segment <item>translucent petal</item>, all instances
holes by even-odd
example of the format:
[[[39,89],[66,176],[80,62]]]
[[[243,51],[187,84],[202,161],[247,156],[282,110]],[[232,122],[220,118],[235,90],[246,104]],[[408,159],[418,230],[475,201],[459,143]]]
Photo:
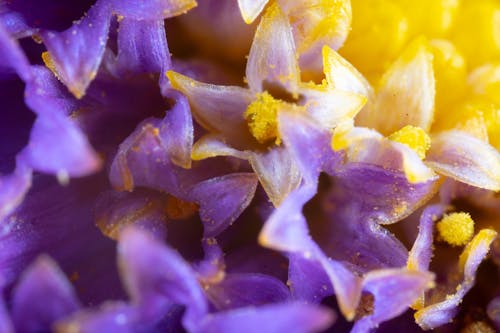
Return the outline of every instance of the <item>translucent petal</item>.
[[[374,93],[373,89],[369,83],[358,70],[339,54],[331,48],[327,46],[323,46],[323,65],[325,77],[329,86],[336,89],[361,94],[371,101],[374,97]]]
[[[238,5],[242,16],[245,22],[245,23],[249,24],[253,22],[259,15],[262,11],[269,0],[238,0]]]
[[[362,125],[375,128],[385,135],[392,133],[407,125],[418,126],[428,132],[433,121],[435,88],[435,82],[432,62],[433,58],[426,40],[421,37],[409,45],[383,76],[380,89],[377,94],[373,114]]]
[[[295,42],[297,46],[297,50],[300,55],[300,66],[305,77],[317,77],[321,73],[322,59],[321,52],[325,44],[336,50],[342,46],[350,31],[352,15],[350,0],[313,0],[301,1],[279,0],[290,20],[294,34]]]
[[[287,17],[282,11],[277,3],[273,3],[266,11],[257,29],[249,55],[246,70],[246,76],[249,86],[252,91],[261,92],[266,88],[264,84],[278,85],[288,89],[293,94],[298,93],[298,83],[300,79],[300,75],[294,41],[291,27]]]
[[[260,182],[273,204],[277,206],[300,184],[301,176],[299,169],[291,154],[286,148],[279,146],[271,149],[266,152],[254,152],[249,156],[249,160],[258,177]]]
[[[193,146],[193,148],[191,156],[193,160],[202,160],[208,158],[219,156],[233,156],[242,159],[248,159],[248,154],[244,151],[240,151],[230,147],[225,142],[225,137],[219,134],[207,134],[199,139]]]
[[[187,96],[191,106],[193,115],[198,122],[207,129],[214,132],[223,134],[229,144],[240,146],[243,144],[254,141],[249,132],[247,123],[244,117],[244,112],[254,97],[251,91],[237,86],[221,86],[204,83],[193,80],[188,77],[172,71],[168,71],[167,75],[173,87]]]
[[[426,163],[436,171],[447,176],[467,184],[482,188],[496,191],[500,190],[500,155],[498,151],[488,144],[466,133],[458,131],[448,131],[433,137],[431,149],[429,150]]]

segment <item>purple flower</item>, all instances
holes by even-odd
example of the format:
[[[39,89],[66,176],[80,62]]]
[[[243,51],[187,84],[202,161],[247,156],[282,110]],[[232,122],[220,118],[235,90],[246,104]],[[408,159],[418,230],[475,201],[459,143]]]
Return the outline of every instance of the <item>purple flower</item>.
[[[298,332],[366,332],[439,330],[486,330],[498,327],[500,243],[497,234],[499,218],[499,158],[493,112],[498,80],[493,63],[474,70],[468,81],[477,100],[487,95],[491,104],[469,130],[434,119],[435,99],[442,100],[441,72],[448,43],[417,38],[403,48],[398,59],[382,59],[390,65],[378,86],[369,81],[339,53],[351,27],[351,2],[342,0],[277,1],[211,0],[94,1],[14,0],[0,3],[0,80],[4,110],[0,128],[0,332]]]

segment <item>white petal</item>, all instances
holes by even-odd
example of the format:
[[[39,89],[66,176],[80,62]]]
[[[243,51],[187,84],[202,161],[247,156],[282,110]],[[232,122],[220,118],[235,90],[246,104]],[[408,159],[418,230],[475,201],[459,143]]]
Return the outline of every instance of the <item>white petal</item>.
[[[250,24],[255,20],[262,11],[265,6],[269,0],[238,0],[238,5],[242,16],[245,22],[245,23]]]
[[[263,84],[266,82],[270,84],[278,84],[288,89],[292,94],[296,94],[300,77],[294,41],[290,24],[287,17],[275,2],[266,11],[257,29],[250,52],[246,69],[246,76],[250,89],[259,92],[264,90]]]
[[[389,135],[407,125],[417,126],[428,132],[433,121],[435,90],[435,82],[432,62],[433,57],[426,40],[422,38],[414,41],[402,54],[383,76],[381,89],[378,91],[373,111],[369,116],[362,119],[361,125],[375,128],[385,135]]]

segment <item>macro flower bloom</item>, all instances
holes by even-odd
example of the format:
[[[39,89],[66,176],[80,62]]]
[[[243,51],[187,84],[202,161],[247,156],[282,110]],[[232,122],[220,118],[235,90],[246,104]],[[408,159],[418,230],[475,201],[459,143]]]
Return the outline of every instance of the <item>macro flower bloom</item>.
[[[4,104],[0,132],[0,332],[196,332],[425,332],[493,332],[500,329],[500,139],[500,3],[496,0],[161,0],[139,1],[101,0],[13,0],[0,2],[0,98]]]

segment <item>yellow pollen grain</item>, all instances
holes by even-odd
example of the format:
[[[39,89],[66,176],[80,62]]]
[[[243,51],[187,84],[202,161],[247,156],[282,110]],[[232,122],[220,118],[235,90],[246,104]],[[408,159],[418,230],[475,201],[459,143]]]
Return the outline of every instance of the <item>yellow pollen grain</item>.
[[[468,243],[472,237],[474,233],[474,222],[469,213],[461,212],[459,213],[453,213],[445,215],[442,220],[437,223],[437,228],[440,238],[449,244],[453,246],[462,246]]]
[[[278,112],[286,103],[286,102],[276,99],[267,92],[264,92],[257,95],[256,99],[248,106],[244,114],[246,120],[250,131],[257,141],[262,144],[274,139],[276,144],[280,144],[281,141],[278,130],[277,116]]]
[[[408,125],[390,135],[389,138],[391,141],[398,142],[405,145],[409,147],[417,153],[420,159],[424,159],[427,151],[430,147],[431,143],[431,139],[427,134],[422,128]]]

